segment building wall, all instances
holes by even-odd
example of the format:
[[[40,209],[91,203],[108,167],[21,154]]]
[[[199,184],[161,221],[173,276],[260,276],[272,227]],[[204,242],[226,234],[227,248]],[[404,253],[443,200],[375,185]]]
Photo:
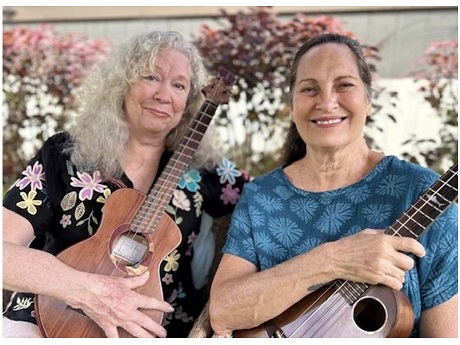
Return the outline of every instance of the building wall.
[[[424,51],[432,41],[449,40],[458,40],[458,7],[364,7],[274,7],[282,19],[289,19],[296,13],[304,13],[310,16],[325,14],[333,17],[343,23],[344,28],[355,33],[363,42],[379,47],[382,58],[378,71],[383,85],[399,93],[399,103],[397,109],[388,109],[397,119],[396,123],[390,122],[383,111],[375,123],[384,131],[369,131],[369,136],[373,138],[376,146],[387,154],[400,155],[406,148],[402,143],[412,136],[419,139],[426,138],[434,139],[439,146],[438,132],[441,125],[439,118],[419,93],[412,80],[397,79],[410,70],[413,62],[422,56]],[[107,7],[103,9],[96,7],[49,7],[45,9],[41,7],[10,7],[5,9],[17,10],[16,15],[9,19],[4,7],[4,29],[17,25],[33,25],[44,22],[52,23],[59,32],[78,32],[90,37],[104,38],[119,42],[124,41],[133,34],[148,30],[177,30],[192,40],[197,35],[202,24],[218,27],[219,7]],[[243,7],[225,7],[230,13],[248,9]],[[283,138],[273,138],[270,144],[275,144]],[[243,129],[235,131],[232,135],[245,133]],[[261,141],[264,146],[258,149],[266,149],[266,143]],[[458,83],[454,86],[458,93]]]
[[[380,75],[385,78],[399,77],[409,70],[413,61],[422,56],[423,52],[433,40],[458,40],[458,7],[406,7],[358,6],[349,7],[343,6],[314,7],[288,6],[273,7],[282,18],[289,19],[296,13],[304,13],[311,16],[324,14],[332,16],[343,23],[344,28],[355,33],[362,41],[380,48],[382,62],[379,68]],[[18,7],[11,6],[3,8],[4,16],[4,29],[16,25],[34,25],[40,22],[52,23],[59,32],[79,32],[89,37],[107,38],[119,43],[136,33],[148,30],[177,30],[192,40],[198,35],[201,23],[218,28],[217,16],[222,8],[207,6],[177,7],[142,6],[128,7],[51,7],[47,6],[29,7]],[[246,7],[224,7],[228,12],[247,11]]]

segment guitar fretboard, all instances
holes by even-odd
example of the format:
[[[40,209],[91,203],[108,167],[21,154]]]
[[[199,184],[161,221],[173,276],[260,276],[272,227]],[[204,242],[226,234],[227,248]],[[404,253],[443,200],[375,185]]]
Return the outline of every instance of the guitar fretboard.
[[[136,232],[147,232],[152,231],[157,227],[174,192],[178,184],[180,178],[185,171],[198,147],[207,129],[218,106],[207,99],[201,107],[199,112],[192,122],[187,133],[181,141],[177,150],[175,151],[152,189],[132,222],[131,229]]]
[[[385,231],[385,233],[393,236],[408,237],[418,239],[429,226],[457,199],[458,193],[458,163],[456,162],[452,167],[435,182],[432,186],[428,188],[408,210],[390,226]],[[368,289],[369,285],[364,283],[359,283],[341,280],[337,280],[333,283],[337,286],[339,292],[350,305],[354,304],[364,292]]]
[[[421,235],[447,208],[452,202],[456,200],[458,193],[458,164],[456,163],[443,175],[424,193],[419,198],[409,209],[386,230],[385,233],[393,236],[410,237],[418,239]]]

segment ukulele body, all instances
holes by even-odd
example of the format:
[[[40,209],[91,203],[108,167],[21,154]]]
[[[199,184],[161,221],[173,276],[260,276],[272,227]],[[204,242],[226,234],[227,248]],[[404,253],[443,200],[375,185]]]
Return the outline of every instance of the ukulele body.
[[[233,337],[257,338],[264,337],[309,338],[344,337],[367,338],[400,337],[409,337],[413,328],[414,316],[410,300],[400,291],[396,291],[382,285],[375,285],[367,286],[367,284],[341,281],[338,280],[306,296],[277,317],[251,329],[234,331]],[[418,239],[429,227],[458,197],[458,162],[456,162],[436,181],[390,226],[385,230],[385,234],[393,236],[400,236]]]
[[[139,275],[148,270],[150,279],[143,285],[134,290],[137,292],[163,301],[163,295],[159,269],[160,265],[164,258],[180,244],[182,237],[180,231],[172,219],[165,213],[156,227],[144,233],[131,233],[130,225],[140,207],[146,198],[144,194],[129,188],[122,188],[112,193],[105,205],[100,227],[93,236],[70,247],[58,254],[58,259],[77,270],[86,272],[119,277],[126,277]],[[37,295],[35,302],[35,308],[38,326],[45,337],[93,338],[105,337],[105,334],[100,327],[82,312],[72,308],[60,300],[44,295]],[[127,247],[138,247],[146,249],[139,260],[137,253],[124,253],[127,249],[121,249],[119,244],[128,241]],[[163,317],[163,312],[155,310],[144,310],[145,314],[161,324]],[[132,337],[127,331],[119,329],[120,337]]]
[[[325,286],[304,298],[272,320],[252,329],[234,331],[234,337],[249,338],[268,338],[272,337],[287,338],[326,338],[330,337],[339,338],[348,337],[361,338],[408,337],[413,327],[414,317],[410,302],[402,292],[393,290],[383,285],[374,285],[369,287],[354,304],[350,305],[341,294],[336,292],[337,288],[332,284]]]
[[[163,300],[162,287],[159,272],[159,267],[164,258],[180,244],[183,236],[175,223],[165,212],[181,177],[197,149],[219,104],[228,102],[231,92],[231,88],[236,82],[234,75],[225,69],[221,69],[219,78],[214,78],[202,90],[205,95],[205,101],[192,121],[188,130],[147,196],[133,189],[122,188],[116,191],[109,197],[105,206],[100,227],[92,237],[65,250],[57,256],[61,261],[78,270],[105,275],[126,277],[138,275],[148,270],[150,274],[148,282],[135,290],[142,294]],[[37,296],[35,304],[37,322],[43,334],[48,337],[105,337],[99,326],[78,310],[74,310],[61,301],[45,296]],[[144,309],[144,312],[158,323],[162,322],[163,312]],[[126,331],[119,329],[120,337],[132,337]]]

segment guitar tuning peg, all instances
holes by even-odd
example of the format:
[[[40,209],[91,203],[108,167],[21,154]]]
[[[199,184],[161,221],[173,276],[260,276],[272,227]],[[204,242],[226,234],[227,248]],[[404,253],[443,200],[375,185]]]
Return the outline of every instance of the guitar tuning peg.
[[[226,85],[233,85],[235,84],[237,79],[236,78],[234,74],[229,70],[223,67],[219,69],[219,75],[223,80]]]

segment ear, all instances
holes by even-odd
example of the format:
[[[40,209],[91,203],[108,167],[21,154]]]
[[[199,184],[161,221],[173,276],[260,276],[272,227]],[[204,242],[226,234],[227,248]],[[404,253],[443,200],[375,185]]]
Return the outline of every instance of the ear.
[[[366,117],[369,117],[371,115],[372,111],[372,101],[370,100],[369,99],[366,103]]]
[[[289,104],[287,107],[288,114],[287,115],[289,118],[291,122],[293,119],[293,108],[292,104]]]

